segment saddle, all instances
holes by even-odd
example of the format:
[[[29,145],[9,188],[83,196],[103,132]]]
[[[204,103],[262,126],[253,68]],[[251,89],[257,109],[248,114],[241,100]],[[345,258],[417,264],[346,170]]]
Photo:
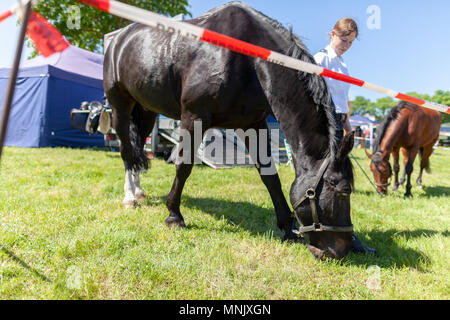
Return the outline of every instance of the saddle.
[[[85,130],[91,134],[95,134],[100,131],[102,134],[107,134],[111,127],[111,116],[107,109],[107,106],[97,101],[90,102],[89,108],[90,112],[86,122]]]

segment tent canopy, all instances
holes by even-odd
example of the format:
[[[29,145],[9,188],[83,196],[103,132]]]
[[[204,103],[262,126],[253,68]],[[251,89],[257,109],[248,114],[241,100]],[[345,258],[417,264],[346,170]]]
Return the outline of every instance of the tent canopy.
[[[70,127],[70,112],[72,108],[79,108],[82,101],[101,101],[104,95],[102,82],[103,74],[103,55],[94,53],[72,46],[61,53],[57,53],[47,58],[41,56],[22,63],[17,81],[15,95],[11,112],[5,145],[17,147],[87,147],[104,146],[103,134],[89,136],[88,134]],[[2,68],[0,72],[0,101],[4,100],[10,73],[10,68]]]
[[[368,118],[360,115],[355,115],[350,117],[350,122],[352,126],[362,126],[375,125],[379,124],[379,123]]]

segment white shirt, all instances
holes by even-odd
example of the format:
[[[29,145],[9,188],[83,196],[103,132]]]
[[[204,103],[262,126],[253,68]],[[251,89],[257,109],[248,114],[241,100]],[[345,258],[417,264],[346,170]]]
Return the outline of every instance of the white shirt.
[[[325,76],[325,80],[327,84],[335,106],[336,113],[343,113],[347,114],[349,111],[349,104],[348,106],[349,96],[350,84],[340,81],[326,77]],[[342,57],[337,55],[333,48],[329,44],[324,50],[316,54],[314,58],[317,64],[332,71],[344,74],[349,76],[348,68],[344,61]]]

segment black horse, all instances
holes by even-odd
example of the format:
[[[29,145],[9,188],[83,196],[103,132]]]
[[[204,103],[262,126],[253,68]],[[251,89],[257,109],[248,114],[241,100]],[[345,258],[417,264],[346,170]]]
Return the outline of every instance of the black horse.
[[[250,130],[267,129],[266,118],[273,114],[279,122],[293,151],[296,177],[290,192],[290,198],[301,225],[313,227],[314,231],[309,234],[309,249],[318,258],[324,257],[343,258],[351,248],[350,194],[353,182],[353,170],[348,155],[353,146],[353,134],[347,135],[339,146],[335,141],[335,125],[332,102],[323,77],[299,72],[177,35],[167,33],[139,24],[132,24],[123,30],[111,44],[105,56],[104,71],[104,89],[113,110],[113,125],[121,141],[121,153],[125,168],[125,206],[133,206],[146,196],[139,185],[139,174],[148,169],[148,161],[143,150],[145,139],[152,130],[157,114],[181,120],[181,128],[194,136],[194,124],[201,121],[202,134],[211,127]],[[246,5],[239,2],[233,2],[214,9],[203,15],[187,22],[312,63],[313,59],[299,38],[275,21]],[[193,168],[193,155],[198,145],[191,141],[189,148],[183,147],[179,152],[174,183],[167,199],[168,217],[165,222],[168,226],[186,227],[180,209],[180,201],[183,188]],[[264,165],[258,157],[254,160],[274,204],[278,227],[285,232],[285,239],[296,238],[292,230],[294,218],[282,192],[281,184],[273,162]],[[269,174],[262,172],[269,168],[275,169]],[[185,161],[187,151],[190,161]],[[246,139],[247,148],[252,147]],[[309,198],[304,195],[309,190]]]

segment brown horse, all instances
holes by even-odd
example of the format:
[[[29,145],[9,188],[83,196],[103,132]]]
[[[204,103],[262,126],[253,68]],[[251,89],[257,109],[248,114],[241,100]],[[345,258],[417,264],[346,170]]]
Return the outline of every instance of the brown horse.
[[[386,196],[388,186],[390,185],[389,180],[392,174],[392,169],[389,162],[390,154],[392,153],[394,160],[395,186],[394,191],[398,190],[399,186],[404,184],[405,180],[405,176],[407,176],[406,192],[405,197],[412,197],[411,190],[411,175],[413,171],[413,164],[418,153],[420,153],[421,159],[421,168],[417,183],[419,187],[422,187],[422,174],[424,169],[429,170],[429,158],[433,152],[433,148],[439,137],[440,128],[442,120],[442,116],[440,112],[420,107],[411,103],[401,102],[389,112],[377,130],[377,136],[373,148],[373,155],[366,153],[371,160],[371,171],[373,172],[378,192]],[[399,165],[399,153],[401,147],[404,158],[405,169],[401,182],[398,181]]]

